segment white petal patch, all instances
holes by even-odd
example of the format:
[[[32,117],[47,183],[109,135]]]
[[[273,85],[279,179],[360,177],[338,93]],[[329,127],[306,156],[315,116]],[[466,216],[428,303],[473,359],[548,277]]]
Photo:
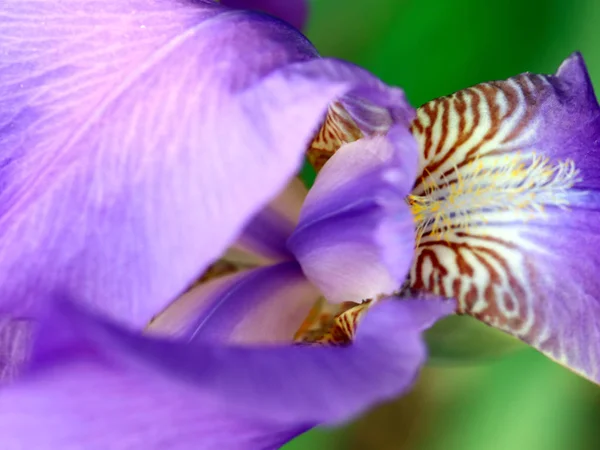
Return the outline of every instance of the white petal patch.
[[[454,229],[467,230],[473,227],[489,224],[491,220],[510,223],[527,221],[544,215],[546,204],[566,208],[569,203],[569,189],[579,181],[579,172],[571,159],[553,164],[548,159],[533,152],[528,154],[518,152],[473,160],[461,168],[455,167],[454,173],[436,180],[432,175],[424,181],[425,191],[423,195],[412,195],[408,198],[418,226],[418,242],[430,236],[438,240],[450,240]]]

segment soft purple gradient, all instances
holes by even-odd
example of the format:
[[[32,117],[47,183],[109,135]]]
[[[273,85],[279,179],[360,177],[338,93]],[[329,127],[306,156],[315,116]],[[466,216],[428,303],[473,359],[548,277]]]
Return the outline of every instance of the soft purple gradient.
[[[323,168],[310,191],[304,204],[298,226],[288,241],[288,246],[300,263],[305,274],[331,302],[358,301],[392,293],[402,285],[410,266],[414,245],[414,222],[410,211],[404,199],[409,192],[416,174],[417,155],[415,142],[409,134],[391,131],[388,135],[362,139],[356,142],[342,146]]]
[[[530,142],[531,147],[537,146],[552,158],[561,159],[569,158],[574,160],[581,174],[582,182],[576,185],[577,189],[596,191],[600,188],[600,110],[583,57],[579,53],[575,53],[562,63],[555,76],[545,77],[550,86],[541,86],[536,93],[541,104],[538,117],[541,122],[539,130]]]
[[[412,244],[413,236],[387,243],[391,229],[405,228],[406,214],[390,198],[390,191],[404,195],[404,178],[416,155],[407,125],[414,114],[400,90],[388,87],[362,69],[340,61],[320,58],[305,37],[281,21],[207,1],[143,0],[12,0],[5,2],[0,23],[0,142],[3,154],[0,218],[0,369],[6,374],[22,363],[26,369],[15,382],[0,389],[0,438],[3,448],[69,449],[188,448],[273,448],[315,424],[344,421],[376,403],[397,396],[410,386],[426,356],[420,332],[454,307],[447,302],[383,301],[361,323],[355,342],[344,347],[251,344],[249,340],[290,334],[318,294],[294,260],[236,275],[188,292],[181,316],[169,325],[176,336],[153,338],[140,334],[140,327],[172,301],[238,237],[248,237],[273,259],[294,259],[282,245],[291,231],[288,213],[257,216],[297,172],[305,149],[332,101],[346,97],[360,99],[355,119],[375,131],[377,121],[405,131],[363,143],[391,150],[395,156],[381,160],[365,190],[319,187],[323,200],[313,200],[313,230],[330,219],[330,211],[319,206],[343,201],[374,205],[377,211],[368,219],[375,237],[369,240],[364,231],[351,235],[375,246],[384,262],[378,266],[397,281],[403,266],[389,256]],[[349,153],[343,151],[332,164],[342,164]]]
[[[286,245],[287,240],[298,222],[301,208],[308,191],[304,184],[299,178],[294,177],[281,193],[249,221],[238,238],[235,245],[240,248],[267,262],[276,262],[293,259]]]
[[[556,160],[572,159],[580,172],[580,181],[567,194],[570,203],[568,209],[548,208],[546,219],[524,223],[521,228],[522,233],[534,246],[527,251],[529,277],[534,293],[532,308],[536,318],[536,333],[525,340],[552,358],[600,384],[600,280],[598,273],[600,262],[600,109],[582,56],[575,53],[563,63],[555,76],[544,77],[547,83],[538,85],[535,94],[538,103],[536,132],[522,150],[533,148]]]
[[[286,21],[301,31],[305,27],[309,12],[309,5],[307,0],[222,0],[221,4],[234,8],[244,8],[262,11]]]
[[[191,442],[201,448],[271,448],[316,423],[333,423],[346,419],[373,404],[400,394],[410,385],[425,357],[425,348],[420,337],[421,331],[455,307],[451,302],[415,301],[386,301],[374,308],[361,324],[355,343],[347,347],[280,346],[244,348],[145,338],[102,321],[66,302],[60,302],[54,313],[45,321],[39,334],[29,375],[22,382],[0,391],[0,419],[3,448],[69,449],[82,445],[90,449],[115,448],[188,448]]]
[[[155,331],[183,336],[187,339],[250,342],[290,341],[317,299],[321,296],[331,302],[353,301],[358,303],[365,299],[390,295],[399,288],[407,275],[414,246],[414,222],[404,198],[410,189],[416,168],[416,143],[405,127],[403,133],[393,128],[388,135],[368,138],[343,146],[324,167],[310,191],[301,210],[297,227],[289,236],[287,261],[214,280],[199,286],[174,301],[150,326]],[[252,248],[262,249],[261,256],[273,256],[272,252],[266,253],[265,249],[278,247],[283,235],[286,239],[287,220],[282,220],[282,213],[276,213],[281,197],[251,221],[242,234],[242,241],[252,238]],[[297,215],[289,210],[285,217]],[[277,230],[266,233],[254,230]]]
[[[254,217],[243,230],[235,244],[245,250],[270,261],[280,261],[292,259],[292,256],[286,246],[287,239],[295,227],[295,223],[288,221],[277,212],[267,206]]]
[[[288,261],[264,267],[248,270],[199,285],[176,300],[166,311],[159,315],[150,328],[151,331],[189,340],[252,343],[282,342],[291,343],[295,332],[300,326],[321,294],[304,276],[296,261]]]
[[[87,301],[116,318],[138,325],[146,322],[214,259],[241,229],[247,217],[266,203],[299,167],[303,150],[329,101],[343,91],[338,80],[294,82],[277,70],[288,64],[314,58],[317,52],[303,36],[281,22],[204,2],[97,1],[71,0],[57,2],[15,0],[4,3],[0,45],[4,52],[0,83],[0,125],[4,158],[0,216],[2,292],[3,306],[12,299],[11,307],[27,307],[47,291],[60,289]],[[276,91],[262,83],[279,85]]]
[[[140,327],[187,287],[239,234],[247,221],[282,189],[299,166],[305,149],[331,101],[353,91],[385,109],[411,112],[400,90],[389,88],[361,68],[339,61],[317,58],[313,46],[297,31],[270,17],[226,8],[207,1],[67,0],[58,3],[39,0],[12,0],[4,3],[0,31],[3,65],[0,74],[0,142],[3,154],[0,219],[0,312],[20,321],[0,321],[9,346],[0,349],[1,371],[27,353],[28,333],[21,333],[22,324],[34,316],[49,294],[59,291],[119,321]],[[9,336],[22,336],[18,344]]]

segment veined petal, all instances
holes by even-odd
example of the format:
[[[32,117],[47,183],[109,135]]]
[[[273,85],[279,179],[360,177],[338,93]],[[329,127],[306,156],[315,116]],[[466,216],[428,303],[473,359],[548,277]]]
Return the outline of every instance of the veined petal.
[[[180,385],[148,375],[142,370],[138,371],[112,367],[100,358],[75,355],[72,361],[62,362],[56,367],[52,367],[30,380],[11,386],[0,393],[0,419],[3,424],[0,434],[4,450],[18,450],[29,448],[43,450],[107,450],[162,450],[166,448],[180,450],[195,448],[214,450],[276,449],[308,429],[309,426],[284,426],[253,419],[250,415],[235,416],[223,403],[215,405],[211,398]]]
[[[408,193],[415,175],[417,156],[415,144],[407,129],[398,126],[386,136],[364,138],[341,147],[323,168],[306,198],[298,226],[288,241],[288,246],[300,263],[306,276],[320,288],[327,300],[336,303],[379,298],[399,289],[406,277],[410,264],[414,246],[414,223],[408,207],[403,199]]]
[[[339,101],[329,106],[324,122],[312,141],[307,150],[307,159],[314,169],[318,173],[324,165],[341,146],[347,143],[353,142],[363,137],[363,133],[358,127],[353,118],[346,110],[344,105]]]
[[[418,248],[411,274],[412,287],[459,299],[458,312],[468,314],[518,337],[562,364],[596,382],[600,382],[600,281],[597,273],[600,263],[600,236],[598,226],[600,219],[600,111],[582,57],[576,53],[565,61],[554,76],[525,74],[500,82],[485,83],[424,105],[412,127],[421,149],[420,174],[410,199],[418,224]]]
[[[94,318],[65,303],[41,331],[29,376],[0,391],[0,438],[5,448],[67,449],[84,447],[90,449],[117,448],[189,448],[190,443],[201,448],[274,448],[284,440],[316,424],[346,420],[373,404],[400,394],[412,383],[426,353],[419,333],[435,320],[451,311],[452,304],[411,301],[389,301],[375,307],[361,324],[355,344],[345,347],[280,346],[262,347],[220,347],[199,343],[145,338]]]
[[[235,8],[246,8],[265,12],[286,21],[298,29],[302,31],[308,17],[309,7],[307,0],[287,0],[283,1],[279,0],[223,0],[220,2],[224,5]]]
[[[50,2],[39,0],[12,0],[4,3],[0,18],[0,45],[3,55],[0,77],[0,137],[3,155],[0,219],[0,262],[2,310],[25,316],[50,292],[59,291],[84,300],[103,312],[140,327],[187,287],[237,237],[247,221],[281,190],[300,166],[302,155],[331,102],[354,90],[383,105],[404,105],[402,95],[353,65],[331,60],[315,60],[315,49],[296,30],[266,16],[228,9],[211,2],[196,2],[128,0]]]
[[[204,2],[94,1],[70,0],[58,3],[32,0],[4,2],[0,24],[0,45],[4,54],[0,76],[0,124],[3,153],[0,228],[2,239],[2,303],[13,302],[26,309],[38,293],[59,289],[89,301],[122,320],[142,325],[221,253],[253,213],[271,199],[297,169],[303,149],[327,104],[326,100],[311,111],[269,92],[259,83],[268,75],[286,81],[272,72],[289,63],[315,57],[315,51],[305,38],[277,20]],[[295,129],[284,138],[271,128],[276,120],[281,127],[293,122]]]
[[[194,284],[199,285],[226,275],[261,266],[270,265],[279,262],[292,260],[293,257],[287,248],[286,243],[298,221],[301,207],[307,193],[307,189],[298,177],[294,177],[280,194],[251,219],[235,242],[225,253],[221,258],[210,265]]]
[[[147,331],[190,340],[250,343],[251,342],[290,342],[320,294],[316,288],[305,278],[298,264],[294,260],[270,266],[252,269],[217,279],[198,286],[178,298],[153,320],[147,328]]]

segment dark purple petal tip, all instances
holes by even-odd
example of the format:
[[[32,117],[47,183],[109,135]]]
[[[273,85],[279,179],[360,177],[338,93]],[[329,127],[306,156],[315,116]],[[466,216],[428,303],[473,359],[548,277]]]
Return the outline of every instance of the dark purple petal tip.
[[[222,0],[221,4],[234,8],[249,9],[266,12],[271,15],[279,18],[287,22],[300,30],[304,29],[309,13],[309,7],[308,0]]]

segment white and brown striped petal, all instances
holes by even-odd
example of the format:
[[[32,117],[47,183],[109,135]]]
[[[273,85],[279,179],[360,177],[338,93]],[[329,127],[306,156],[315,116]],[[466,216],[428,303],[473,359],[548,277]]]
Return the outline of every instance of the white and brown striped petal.
[[[324,121],[307,150],[307,160],[318,173],[323,166],[341,146],[367,136],[383,135],[388,132],[395,120],[393,116],[399,113],[403,115],[405,111],[400,112],[381,107],[357,97],[347,95],[343,100],[331,104]]]
[[[600,265],[600,205],[600,113],[582,58],[575,55],[565,61],[555,76],[524,74],[505,81],[485,83],[430,102],[419,109],[411,129],[421,148],[419,174],[409,201],[417,222],[417,250],[410,276],[411,287],[458,299],[458,313],[470,315],[520,338],[571,369],[600,383],[600,291],[600,280],[597,275]]]
[[[336,102],[329,107],[325,120],[310,145],[307,151],[307,158],[310,164],[314,167],[318,172],[328,160],[343,144],[355,141],[362,137],[362,134],[353,120],[340,103]]]

